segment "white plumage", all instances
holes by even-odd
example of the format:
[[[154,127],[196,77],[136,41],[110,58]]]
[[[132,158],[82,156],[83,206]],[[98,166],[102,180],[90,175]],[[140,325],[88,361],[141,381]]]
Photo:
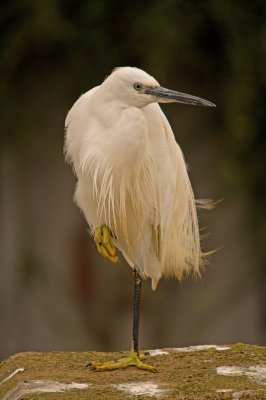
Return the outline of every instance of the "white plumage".
[[[179,101],[192,104],[213,105],[213,104],[195,97],[161,88],[155,79],[139,68],[123,67],[114,70],[101,85],[94,88],[80,97],[69,112],[66,121],[65,149],[67,160],[73,165],[77,178],[75,201],[83,212],[92,232],[100,225],[107,225],[112,233],[115,245],[122,253],[131,267],[136,267],[142,278],[151,278],[153,290],[162,276],[175,277],[180,280],[185,273],[199,274],[202,263],[202,255],[200,247],[200,239],[195,200],[189,179],[183,155],[166,118],[157,102]]]

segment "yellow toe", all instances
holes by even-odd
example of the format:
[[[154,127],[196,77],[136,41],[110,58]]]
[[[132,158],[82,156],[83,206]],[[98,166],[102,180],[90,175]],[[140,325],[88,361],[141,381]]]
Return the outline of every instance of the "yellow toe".
[[[112,262],[115,263],[118,261],[118,257],[115,255],[116,251],[114,244],[113,246],[110,230],[107,226],[103,225],[101,225],[95,229],[94,236],[94,240],[96,244],[98,250],[100,254],[104,257],[108,259]]]
[[[137,367],[139,369],[145,370],[151,372],[158,372],[155,367],[145,363],[142,361],[137,353],[131,351],[128,356],[120,359],[116,361],[111,361],[103,363],[94,363],[94,361],[91,365],[91,369],[97,371],[107,371],[119,369],[123,369],[128,367],[131,366]]]

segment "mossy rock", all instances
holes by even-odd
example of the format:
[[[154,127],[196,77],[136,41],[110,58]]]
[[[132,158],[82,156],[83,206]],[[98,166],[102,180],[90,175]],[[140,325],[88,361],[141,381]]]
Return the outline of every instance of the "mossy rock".
[[[35,352],[19,353],[0,363],[0,400],[48,400],[119,399],[131,399],[146,400],[154,398],[184,400],[216,400],[238,399],[245,400],[266,399],[266,348],[252,345],[237,344],[230,346],[198,346],[180,349],[164,349],[160,351],[151,351],[147,361],[158,369],[158,373],[145,372],[132,367],[122,370],[99,372],[92,371],[87,365],[90,361],[100,361],[120,358],[125,353],[73,352],[62,352],[40,353]]]

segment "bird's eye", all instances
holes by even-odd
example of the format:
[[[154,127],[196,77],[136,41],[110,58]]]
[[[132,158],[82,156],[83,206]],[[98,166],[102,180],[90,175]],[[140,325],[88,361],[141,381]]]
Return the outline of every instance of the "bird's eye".
[[[136,83],[133,85],[135,90],[140,91],[142,89],[142,85],[140,83]]]

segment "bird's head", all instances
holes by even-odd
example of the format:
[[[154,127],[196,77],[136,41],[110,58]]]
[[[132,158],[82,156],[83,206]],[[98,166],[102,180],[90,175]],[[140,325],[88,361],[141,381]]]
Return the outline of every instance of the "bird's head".
[[[197,105],[215,107],[215,104],[201,98],[161,87],[157,81],[151,76],[141,69],[130,67],[121,67],[113,70],[110,76],[108,76],[101,86],[107,90],[108,96],[117,101],[119,101],[127,106],[132,106],[140,108],[154,102],[159,102],[163,103],[176,102],[193,105]]]

